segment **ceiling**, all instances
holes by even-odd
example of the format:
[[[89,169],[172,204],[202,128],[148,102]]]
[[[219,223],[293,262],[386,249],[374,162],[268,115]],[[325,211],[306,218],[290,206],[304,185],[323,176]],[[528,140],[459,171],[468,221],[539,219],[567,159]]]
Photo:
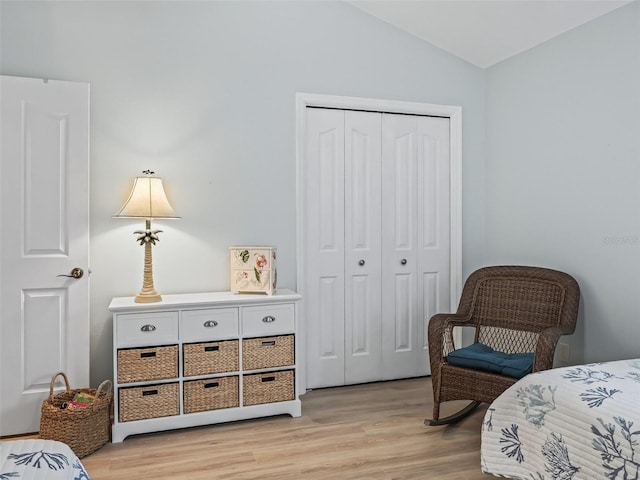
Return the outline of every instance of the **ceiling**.
[[[611,11],[633,0],[353,0],[348,3],[394,26],[410,33],[481,68],[486,68]]]

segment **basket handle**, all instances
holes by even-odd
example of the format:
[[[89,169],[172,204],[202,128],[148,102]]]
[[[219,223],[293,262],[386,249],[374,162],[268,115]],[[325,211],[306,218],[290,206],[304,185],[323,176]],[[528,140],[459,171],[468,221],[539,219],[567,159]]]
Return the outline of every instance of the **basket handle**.
[[[49,398],[52,400],[55,381],[58,376],[62,376],[64,380],[67,392],[68,391],[70,390],[70,386],[69,381],[65,373],[63,372],[57,372],[52,378],[50,384],[50,393]]]
[[[103,394],[106,395],[112,392],[112,384],[111,380],[107,379],[106,379],[99,385],[96,391],[96,395],[99,396]],[[104,391],[102,390],[105,389]]]

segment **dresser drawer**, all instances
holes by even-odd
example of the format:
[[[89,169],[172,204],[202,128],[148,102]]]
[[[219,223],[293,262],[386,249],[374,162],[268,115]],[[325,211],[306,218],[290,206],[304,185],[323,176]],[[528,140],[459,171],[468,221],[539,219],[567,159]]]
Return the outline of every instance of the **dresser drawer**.
[[[295,363],[295,338],[293,334],[289,335],[244,339],[242,352],[243,366],[243,370],[251,370],[285,366],[293,366]]]
[[[183,359],[184,363],[183,372],[184,377],[237,371],[239,366],[239,344],[238,340],[228,340],[226,341],[186,344],[183,345]]]
[[[170,343],[174,343],[178,341],[178,312],[174,311],[167,312],[142,313],[130,314],[121,314],[116,317],[116,347],[144,346],[151,345],[158,345]]]
[[[126,383],[174,378],[178,376],[178,345],[140,348],[117,349],[117,383]]]
[[[168,383],[170,384],[148,385],[150,386],[121,388],[119,390],[119,422],[125,422],[152,418],[179,415],[179,383]]]
[[[295,399],[295,375],[293,370],[280,371],[260,374],[243,375],[243,406],[278,402]]]
[[[248,307],[242,308],[242,328],[244,337],[255,336],[264,336],[281,334],[294,332],[294,304],[281,304],[279,305]]]
[[[239,406],[239,380],[238,376],[233,376],[229,377],[220,377],[212,379],[184,381],[184,413],[191,413],[219,409],[237,407]]]
[[[187,342],[191,342],[232,338],[238,336],[238,308],[223,308],[221,309],[208,309],[183,311],[181,315],[180,324],[180,336],[182,341]]]

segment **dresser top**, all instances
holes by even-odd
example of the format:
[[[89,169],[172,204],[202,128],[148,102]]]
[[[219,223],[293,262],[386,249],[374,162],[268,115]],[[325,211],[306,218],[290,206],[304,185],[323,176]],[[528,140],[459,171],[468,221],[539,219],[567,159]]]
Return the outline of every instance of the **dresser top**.
[[[136,303],[133,297],[113,297],[108,309],[113,312],[124,312],[128,311],[135,312],[165,310],[169,308],[180,308],[215,307],[229,305],[236,306],[240,305],[265,304],[298,301],[302,297],[292,290],[284,289],[278,289],[273,295],[227,292],[213,292],[172,294],[162,295],[161,302],[147,303]]]

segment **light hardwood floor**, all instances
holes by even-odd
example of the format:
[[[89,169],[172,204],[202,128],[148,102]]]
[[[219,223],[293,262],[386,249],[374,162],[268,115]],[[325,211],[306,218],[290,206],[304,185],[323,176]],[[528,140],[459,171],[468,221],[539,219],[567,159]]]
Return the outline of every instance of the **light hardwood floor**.
[[[473,415],[453,426],[427,427],[422,421],[431,415],[432,402],[431,381],[428,377],[405,380],[317,390],[302,395],[302,417],[281,416],[128,437],[123,443],[109,444],[81,460],[92,480],[122,479],[225,480],[273,479],[286,480],[414,480],[418,479],[467,480],[486,480],[494,477],[480,473],[480,427],[486,407],[480,407]],[[443,410],[445,415],[455,408]]]

